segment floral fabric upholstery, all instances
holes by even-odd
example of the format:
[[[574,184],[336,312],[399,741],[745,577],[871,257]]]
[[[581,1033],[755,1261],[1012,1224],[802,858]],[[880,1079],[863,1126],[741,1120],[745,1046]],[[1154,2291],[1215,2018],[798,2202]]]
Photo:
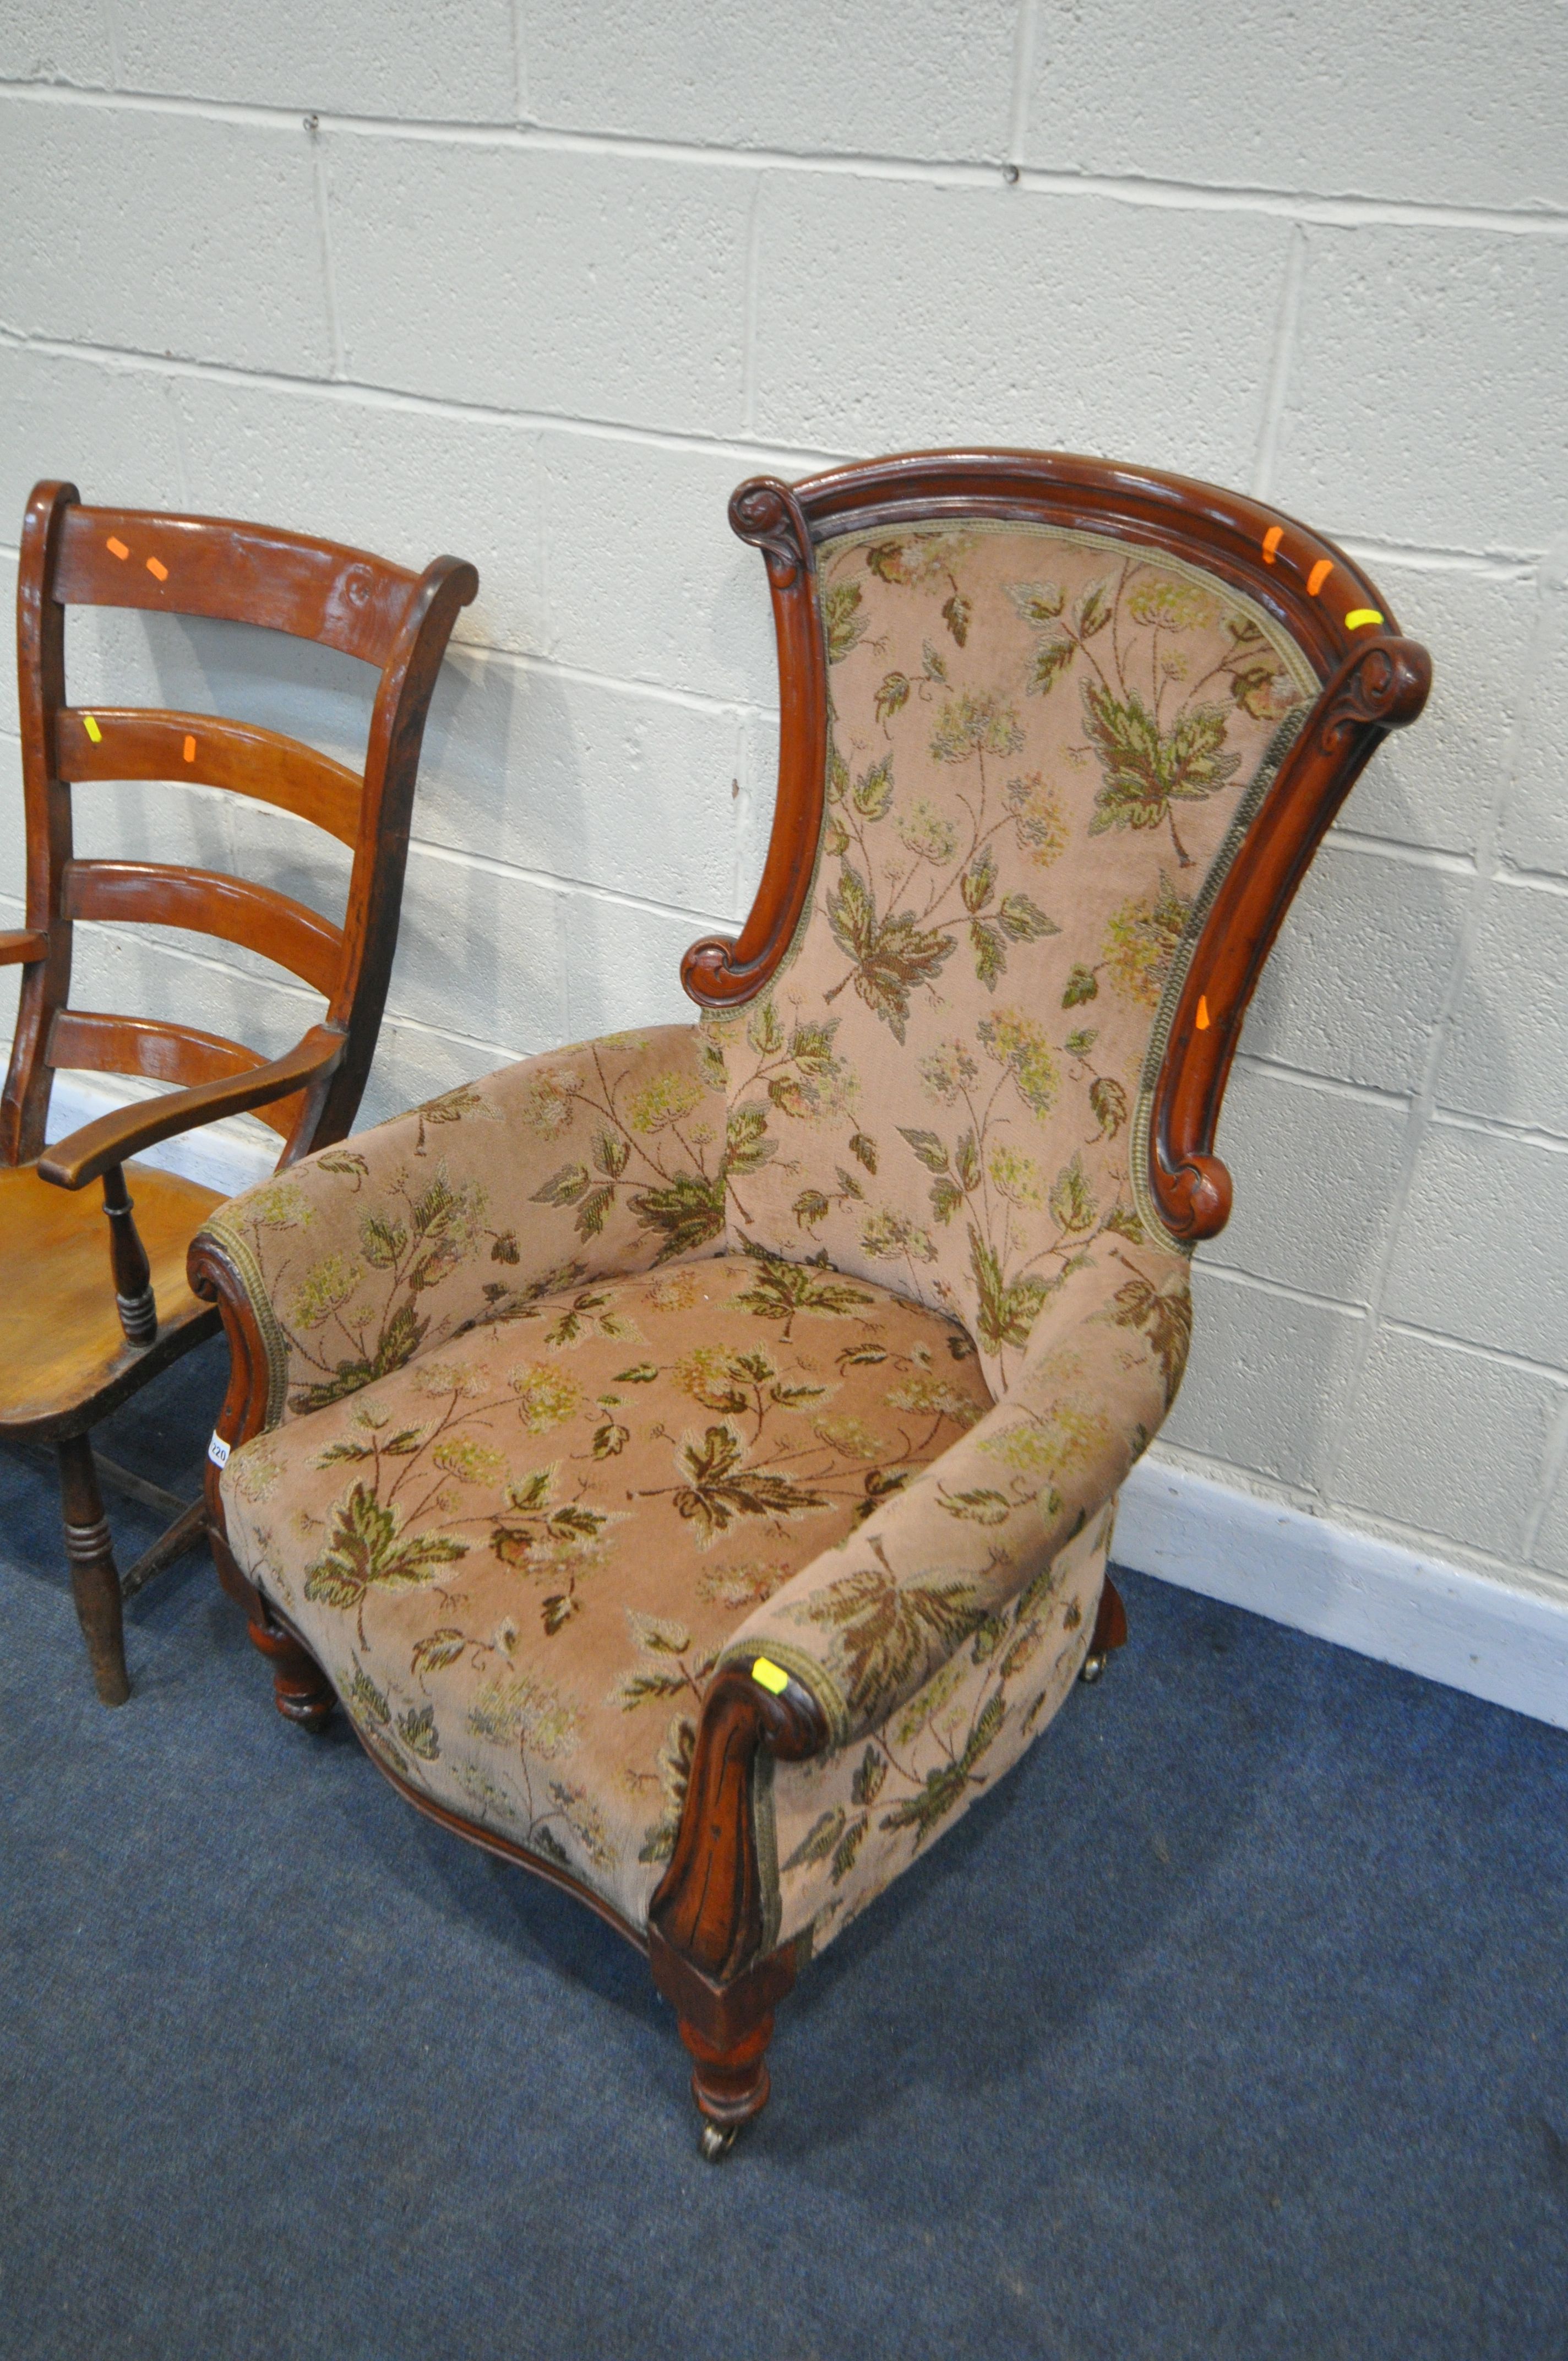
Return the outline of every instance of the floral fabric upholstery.
[[[235,1452],[225,1477],[227,1528],[239,1561],[309,1642],[373,1753],[437,1800],[577,1874],[637,1925],[671,1850],[702,1694],[721,1648],[747,1611],[939,1455],[991,1407],[971,1344],[958,1326],[862,1280],[737,1256],[690,1261],[653,1276],[581,1285],[501,1311],[394,1371]]]
[[[832,698],[826,821],[806,911],[773,985],[743,1009],[527,1060],[292,1169],[209,1224],[243,1273],[270,1355],[269,1430],[230,1458],[223,1495],[237,1562],[317,1651],[371,1750],[417,1788],[575,1872],[639,1925],[674,1840],[701,1698],[717,1665],[773,1657],[817,1697],[833,1739],[823,1761],[776,1766],[756,1793],[770,1939],[828,1938],[1014,1760],[1055,1712],[1088,1647],[1118,1488],[1175,1399],[1190,1334],[1187,1255],[1162,1228],[1145,1178],[1149,1102],[1174,1005],[1206,907],[1318,684],[1304,658],[1266,615],[1191,566],[1084,534],[980,520],[839,539],[817,553]]]
[[[827,816],[812,895],[788,957],[764,997],[706,1027],[725,1062],[731,1128],[750,1169],[732,1170],[728,1233],[796,1257],[815,1252],[952,1312],[975,1334],[993,1391],[1011,1383],[1036,1318],[1088,1244],[1114,1233],[1136,1251],[1171,1246],[1147,1195],[1137,1120],[1151,1037],[1163,1049],[1162,998],[1179,981],[1235,822],[1248,815],[1318,682],[1273,619],[1189,566],[1083,534],[979,520],[952,529],[849,535],[817,552],[832,706]]]

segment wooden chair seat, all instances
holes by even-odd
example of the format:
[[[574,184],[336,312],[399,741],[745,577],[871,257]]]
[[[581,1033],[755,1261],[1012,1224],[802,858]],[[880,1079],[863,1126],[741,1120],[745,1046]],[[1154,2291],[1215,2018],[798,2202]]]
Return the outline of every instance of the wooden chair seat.
[[[69,1192],[42,1181],[35,1165],[0,1169],[0,1430],[43,1429],[68,1419],[85,1401],[99,1403],[120,1376],[140,1371],[148,1349],[127,1344],[106,1277],[105,1217],[97,1192]],[[213,1313],[192,1294],[184,1269],[189,1241],[210,1211],[221,1202],[217,1193],[183,1178],[137,1163],[126,1168],[137,1224],[150,1263],[161,1342],[198,1319],[213,1325]]]

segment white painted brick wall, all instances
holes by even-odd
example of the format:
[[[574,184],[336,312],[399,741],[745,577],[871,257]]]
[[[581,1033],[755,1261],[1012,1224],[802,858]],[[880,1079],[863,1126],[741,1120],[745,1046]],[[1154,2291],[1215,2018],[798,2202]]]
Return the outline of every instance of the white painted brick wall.
[[[13,589],[15,521],[37,476],[73,475],[87,497],[254,514],[358,542],[416,565],[451,548],[482,570],[433,706],[399,955],[367,1117],[561,1039],[684,1012],[674,969],[687,940],[743,912],[767,838],[777,702],[762,568],[728,535],[724,504],[740,477],[915,443],[1021,441],[1161,463],[1256,490],[1347,542],[1438,664],[1430,713],[1359,785],[1300,900],[1248,1027],[1221,1142],[1238,1180],[1236,1218],[1201,1259],[1199,1340],[1167,1458],[1568,1599],[1568,56],[1558,0],[1509,0],[1488,18],[1398,0],[1371,17],[1339,0],[1265,27],[1208,3],[1175,20],[1139,0],[762,4],[715,15],[631,0],[433,0],[360,19],[298,0],[0,0],[0,598]],[[356,755],[369,711],[363,667],[262,634],[161,620],[78,617],[69,650],[81,693],[236,711]],[[296,983],[220,945],[91,928],[79,956],[84,994],[157,1007],[281,1045],[315,1003]],[[180,841],[328,905],[341,873],[296,825],[209,792],[83,791],[83,840],[148,850]],[[20,829],[13,683],[0,690],[0,924],[16,922]]]

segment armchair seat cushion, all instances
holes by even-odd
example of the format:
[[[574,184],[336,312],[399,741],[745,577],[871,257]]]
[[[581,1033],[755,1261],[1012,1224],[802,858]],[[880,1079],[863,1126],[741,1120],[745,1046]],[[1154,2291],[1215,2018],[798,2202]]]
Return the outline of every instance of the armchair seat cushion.
[[[376,1757],[421,1794],[575,1874],[638,1927],[673,1846],[702,1696],[718,1656],[756,1608],[944,1452],[992,1406],[972,1343],[958,1323],[869,1281],[816,1264],[739,1253],[674,1265],[655,1274],[579,1284],[471,1326],[345,1398],[259,1436],[232,1455],[223,1482],[228,1535],[241,1568],[308,1642]]]

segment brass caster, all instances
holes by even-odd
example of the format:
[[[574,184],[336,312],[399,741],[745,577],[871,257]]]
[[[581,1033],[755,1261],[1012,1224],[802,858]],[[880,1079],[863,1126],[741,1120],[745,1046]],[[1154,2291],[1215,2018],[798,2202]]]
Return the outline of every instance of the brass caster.
[[[1083,1662],[1079,1677],[1084,1685],[1093,1685],[1101,1680],[1106,1669],[1108,1659],[1107,1653],[1088,1654]]]
[[[736,2140],[740,2126],[736,2125],[722,2125],[707,2120],[701,2130],[699,2147],[702,2158],[711,2163],[720,2162],[729,2154]]]

